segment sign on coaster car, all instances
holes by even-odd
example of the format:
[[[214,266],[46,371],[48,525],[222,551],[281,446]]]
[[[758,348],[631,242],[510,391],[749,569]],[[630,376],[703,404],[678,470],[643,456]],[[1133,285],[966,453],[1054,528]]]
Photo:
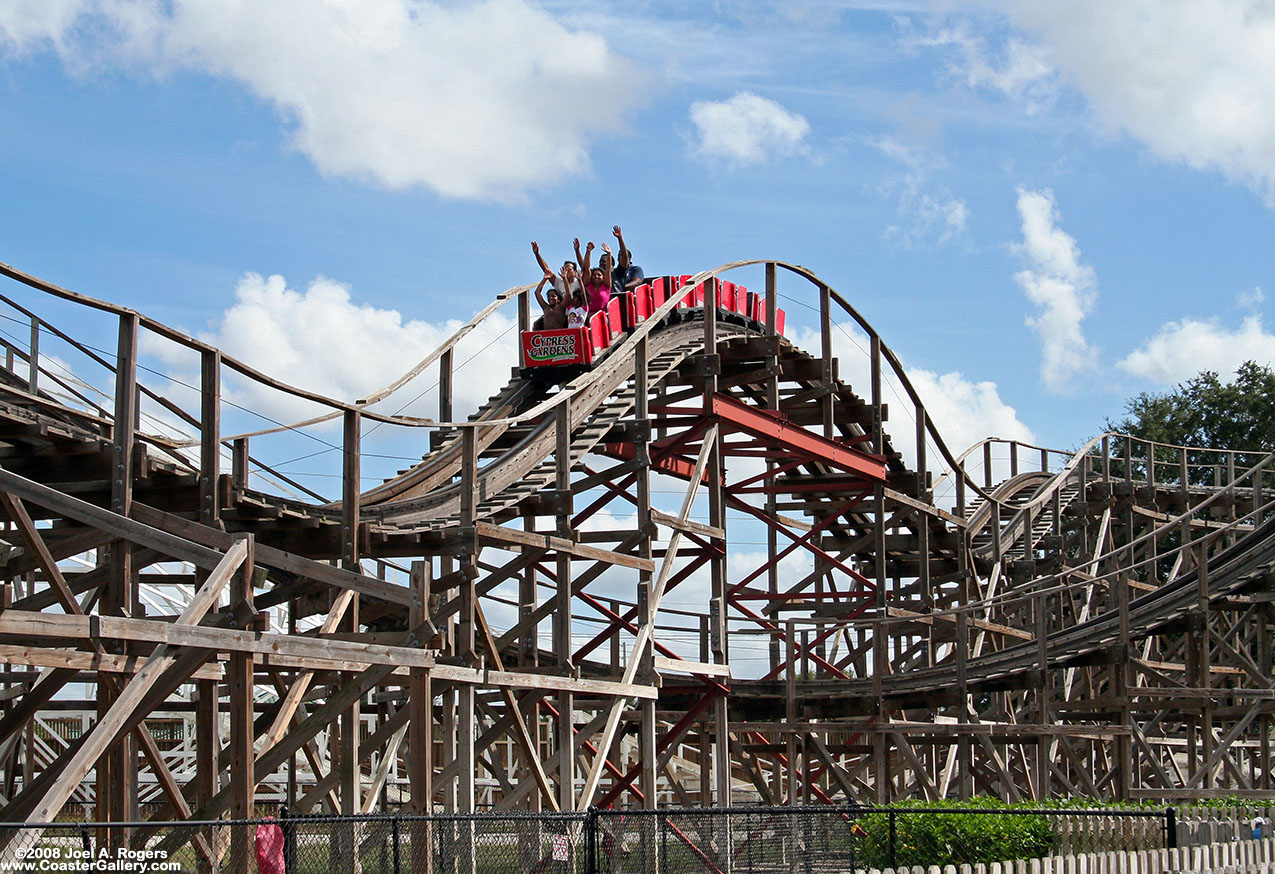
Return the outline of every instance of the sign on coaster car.
[[[592,360],[592,347],[586,336],[586,328],[571,328],[562,330],[529,331],[522,334],[522,359],[525,367],[533,367],[554,365],[585,364]]]

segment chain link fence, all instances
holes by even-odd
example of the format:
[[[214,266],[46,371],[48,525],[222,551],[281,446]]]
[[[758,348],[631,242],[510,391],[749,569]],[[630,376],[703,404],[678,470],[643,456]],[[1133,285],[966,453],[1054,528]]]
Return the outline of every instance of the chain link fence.
[[[117,874],[492,874],[527,872],[550,874],[613,874],[644,872],[712,874],[815,874],[918,865],[970,864],[1092,851],[1156,849],[1174,845],[1174,811],[873,808],[861,807],[764,808],[740,807],[725,809],[595,810],[580,814],[534,814],[311,816],[235,821],[165,823],[0,825],[0,873],[75,872]]]

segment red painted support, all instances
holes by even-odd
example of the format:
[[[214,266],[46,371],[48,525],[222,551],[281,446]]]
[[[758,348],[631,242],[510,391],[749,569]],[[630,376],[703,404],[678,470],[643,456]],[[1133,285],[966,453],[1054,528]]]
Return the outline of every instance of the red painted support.
[[[729,692],[729,688],[713,681],[705,681],[705,685],[709,686],[709,692],[687,711],[679,721],[672,726],[657,745],[656,752],[661,753],[685,733],[703,711],[709,707],[716,698]],[[627,789],[640,797],[639,790],[630,787],[641,771],[642,765],[639,763],[632,766],[622,779],[604,794],[597,803],[597,807],[607,807]]]
[[[833,804],[832,799],[816,785],[811,782],[810,786],[812,793],[821,801],[826,804]],[[778,763],[787,766],[788,762],[787,756],[781,753],[776,753],[772,755]],[[751,732],[754,742],[761,743],[767,742],[765,737],[758,732]],[[804,772],[800,772],[804,783],[809,779]]]
[[[772,637],[783,639],[785,635],[783,630],[776,622],[769,620],[752,610],[743,603],[730,602],[746,617],[764,629],[770,631]],[[833,664],[822,657],[813,649],[807,652],[811,660],[839,679],[851,679],[846,673]],[[765,680],[773,679],[777,674],[788,662],[785,661],[761,679]],[[852,613],[851,616],[858,615],[866,609],[866,603],[864,608],[860,608]],[[794,646],[798,654],[804,650],[794,641]],[[839,629],[834,627],[828,634],[835,634]]]
[[[876,589],[875,582],[860,574],[811,542],[810,538],[863,499],[860,497],[843,506],[838,512],[829,514],[817,525],[800,537],[793,534],[784,526],[775,524],[773,519],[761,511],[746,503],[728,496],[727,500],[732,508],[748,513],[795,541],[775,556],[777,562],[798,547],[804,548],[825,562],[850,576],[864,586],[872,590]],[[765,565],[736,586],[745,585],[765,570]]]
[[[684,480],[688,479],[694,472],[694,463],[679,456],[674,456],[651,462],[653,467],[663,473],[672,475]],[[636,456],[636,449],[633,444],[627,443],[607,443],[603,448],[603,454],[622,460],[630,460]],[[706,475],[702,475],[700,480],[706,482]]]
[[[774,443],[790,451],[800,453],[815,461],[821,461],[835,467],[858,474],[869,480],[883,482],[887,480],[884,458],[845,447],[838,441],[824,437],[780,418],[773,413],[759,410],[719,393],[713,396],[710,413],[716,420],[729,426],[732,430],[744,432]]]

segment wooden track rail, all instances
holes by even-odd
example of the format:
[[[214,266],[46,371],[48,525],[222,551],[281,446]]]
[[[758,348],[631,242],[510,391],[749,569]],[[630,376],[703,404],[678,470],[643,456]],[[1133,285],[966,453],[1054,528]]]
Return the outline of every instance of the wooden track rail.
[[[1109,433],[1070,453],[992,438],[953,454],[889,346],[846,300],[804,267],[746,260],[692,276],[707,303],[691,310],[671,299],[593,363],[558,383],[514,376],[476,411],[457,410],[458,353],[504,303],[528,326],[527,286],[509,289],[396,382],[353,402],[331,399],[277,380],[157,321],[0,265],[0,308],[17,329],[0,332],[0,785],[0,823],[35,822],[76,811],[103,822],[236,816],[279,802],[298,812],[561,810],[612,805],[862,802],[995,795],[1009,800],[1074,795],[1124,799],[1271,796],[1275,574],[1275,460],[1256,452],[1164,446]],[[224,379],[319,406],[305,421],[261,427],[228,403]],[[197,364],[198,384],[180,393],[144,357],[149,334],[176,345]],[[754,321],[716,304],[722,275],[751,278],[768,316]],[[394,475],[373,473],[379,428],[430,449]],[[284,462],[307,440],[329,449],[340,498]],[[437,414],[403,416],[380,411],[416,379],[438,383]],[[774,330],[782,296],[792,323],[811,312],[819,348],[803,350]],[[210,871],[223,861],[207,832],[169,832],[166,845],[189,842]],[[109,828],[104,838],[118,845],[149,840],[151,829]],[[863,360],[837,361],[836,335],[854,336]]]

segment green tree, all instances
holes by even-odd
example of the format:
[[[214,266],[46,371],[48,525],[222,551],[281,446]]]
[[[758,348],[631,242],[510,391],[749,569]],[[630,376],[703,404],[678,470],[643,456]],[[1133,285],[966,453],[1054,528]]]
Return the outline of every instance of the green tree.
[[[1203,371],[1166,393],[1141,393],[1125,403],[1126,417],[1117,422],[1107,421],[1107,428],[1147,440],[1190,447],[1270,452],[1275,449],[1275,370],[1246,360],[1236,371],[1233,381],[1223,382],[1215,371]]]
[[[1115,439],[1111,446],[1110,473],[1117,478],[1125,475],[1125,457],[1130,460],[1134,480],[1147,478],[1148,447],[1143,441],[1186,447],[1185,453],[1156,449],[1154,480],[1160,484],[1180,483],[1182,463],[1185,459],[1188,483],[1205,486],[1226,482],[1232,471],[1238,476],[1275,449],[1275,370],[1248,360],[1237,369],[1233,380],[1224,383],[1215,371],[1202,371],[1166,393],[1142,393],[1125,402],[1126,417],[1115,422],[1108,420],[1105,429],[1130,435],[1134,440]],[[1153,571],[1159,581],[1166,581],[1174,566],[1173,552],[1180,541],[1178,531],[1169,531],[1157,539],[1162,558],[1155,567],[1143,566],[1144,582]],[[1263,485],[1271,486],[1272,472],[1263,475]]]

